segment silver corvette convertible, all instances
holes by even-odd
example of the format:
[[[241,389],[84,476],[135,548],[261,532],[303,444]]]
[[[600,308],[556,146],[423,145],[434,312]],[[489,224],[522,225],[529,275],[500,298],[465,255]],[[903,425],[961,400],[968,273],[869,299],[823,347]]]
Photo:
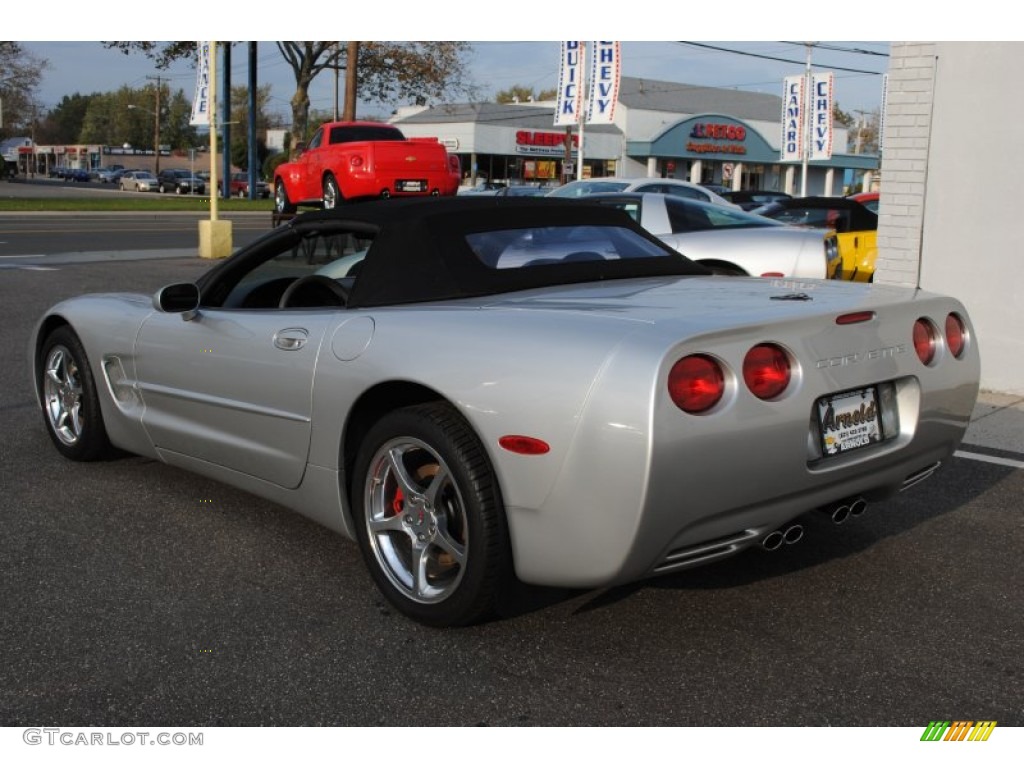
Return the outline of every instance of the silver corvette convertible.
[[[30,349],[35,388],[52,443],[66,458],[91,461],[119,448],[192,470],[281,503],[357,541],[378,587],[405,615],[441,627],[476,622],[493,613],[510,581],[573,587],[610,586],[715,561],[757,544],[770,549],[801,538],[801,516],[822,509],[837,520],[924,480],[952,454],[965,431],[978,389],[979,355],[970,319],[958,300],[912,289],[821,281],[716,276],[667,247],[621,211],[570,200],[489,197],[376,202],[300,216],[212,269],[195,283],[166,286],[153,295],[88,295],[61,302],[40,318]]]

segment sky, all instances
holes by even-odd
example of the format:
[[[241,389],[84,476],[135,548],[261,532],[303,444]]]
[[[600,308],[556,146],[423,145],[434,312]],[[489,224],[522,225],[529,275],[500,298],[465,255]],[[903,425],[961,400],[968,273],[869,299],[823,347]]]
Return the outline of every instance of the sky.
[[[691,84],[782,94],[782,77],[803,72],[807,48],[800,42],[715,41],[693,42],[667,41],[623,41],[623,75]],[[158,70],[150,59],[141,54],[125,55],[96,41],[23,41],[22,46],[48,62],[37,99],[44,108],[52,108],[66,95],[113,91],[124,85],[140,88],[150,84],[155,76],[166,78],[173,90],[182,89],[190,99],[195,89],[195,72],[193,62],[182,62],[167,70]],[[467,61],[471,80],[481,99],[490,99],[499,91],[518,84],[540,91],[557,87],[558,41],[473,41]],[[836,72],[836,100],[846,112],[875,110],[881,102],[882,74],[887,71],[889,43],[884,41],[856,42],[821,42],[811,51],[814,70]],[[258,81],[272,86],[269,110],[289,117],[294,83],[292,72],[273,42],[258,43]],[[330,72],[323,72],[315,82],[310,94],[313,109],[333,110],[335,80]],[[232,57],[232,85],[246,85],[248,52],[246,45],[235,45]],[[360,117],[386,117],[398,104],[380,105],[360,104]]]

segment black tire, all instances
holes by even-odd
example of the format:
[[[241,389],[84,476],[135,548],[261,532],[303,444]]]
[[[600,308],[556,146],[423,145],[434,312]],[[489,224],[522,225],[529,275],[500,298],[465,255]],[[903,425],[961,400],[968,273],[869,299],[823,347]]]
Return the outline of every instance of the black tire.
[[[332,210],[338,207],[343,198],[337,181],[333,174],[328,173],[324,179],[323,184],[322,199],[324,210]]]
[[[50,437],[59,452],[68,459],[79,461],[92,461],[106,458],[114,453],[106,432],[94,379],[83,347],[78,337],[69,326],[61,326],[52,331],[41,348],[38,360],[39,391],[43,402],[43,417]]]
[[[358,451],[351,488],[356,534],[368,568],[379,589],[400,612],[421,623],[436,627],[465,626],[491,616],[512,573],[507,524],[497,480],[483,445],[463,417],[448,404],[439,402],[402,408],[385,416],[371,428]]]
[[[275,201],[275,211],[280,214],[290,214],[295,213],[296,207],[289,199],[288,195],[282,180],[280,178],[275,181],[274,203]]]

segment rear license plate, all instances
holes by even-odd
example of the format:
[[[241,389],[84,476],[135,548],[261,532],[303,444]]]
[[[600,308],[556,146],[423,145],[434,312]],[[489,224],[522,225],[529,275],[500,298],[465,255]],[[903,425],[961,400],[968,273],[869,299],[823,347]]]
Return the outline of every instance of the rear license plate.
[[[396,183],[396,187],[399,192],[420,192],[425,191],[427,184],[425,180],[398,180]]]
[[[868,387],[863,389],[839,393],[822,398],[818,402],[818,414],[823,454],[827,456],[835,456],[882,441],[883,435],[879,411],[876,387]]]

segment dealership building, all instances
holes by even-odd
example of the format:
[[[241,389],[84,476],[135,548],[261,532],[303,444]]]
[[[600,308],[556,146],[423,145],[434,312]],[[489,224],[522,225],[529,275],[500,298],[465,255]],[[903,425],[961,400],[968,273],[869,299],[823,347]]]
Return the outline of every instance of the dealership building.
[[[783,108],[781,95],[700,86],[622,76],[612,124],[583,126],[583,176],[666,177],[726,186],[735,189],[758,188],[800,193],[801,163],[781,163]],[[560,181],[564,176],[575,178],[580,135],[571,136],[572,147],[567,158],[565,128],[554,128],[554,102],[506,104],[472,103],[402,108],[392,120],[409,137],[435,136],[461,158],[467,184],[484,178],[521,182]],[[845,185],[867,188],[878,168],[878,156],[834,153],[829,160],[811,161],[808,170],[808,195],[840,195]],[[847,130],[836,125],[833,138],[833,147],[847,147]]]

